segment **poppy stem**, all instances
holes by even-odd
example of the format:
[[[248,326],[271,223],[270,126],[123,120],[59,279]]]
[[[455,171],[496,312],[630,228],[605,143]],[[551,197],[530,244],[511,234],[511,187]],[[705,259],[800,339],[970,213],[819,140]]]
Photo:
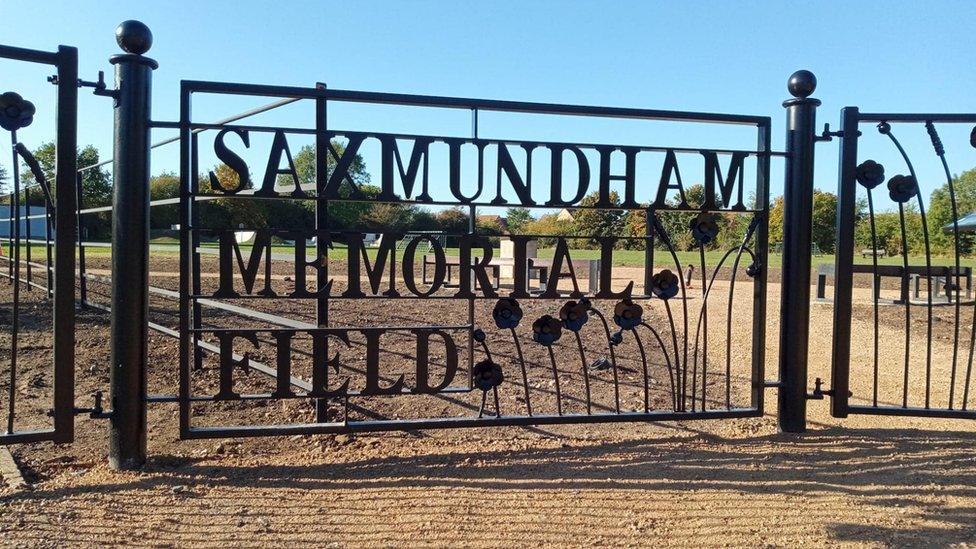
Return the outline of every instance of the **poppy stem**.
[[[529,416],[533,416],[530,400],[530,392],[527,374],[527,368],[522,349],[516,332],[514,328],[510,328],[510,329],[520,362],[527,412]]]
[[[578,332],[574,332],[579,349],[584,382],[586,397],[586,402],[587,414],[591,414],[591,395],[590,384],[584,350],[581,338]]]
[[[601,320],[604,327],[608,345],[614,382],[615,402],[615,408],[618,415],[621,411],[620,406],[619,383],[618,373],[614,347],[611,341],[611,334],[608,323],[604,315],[593,306],[590,310],[595,313]]]
[[[671,309],[668,300],[664,300],[666,310],[671,330],[672,338],[675,354],[675,364],[676,382],[678,386],[677,397],[677,407],[676,411],[684,411],[685,401],[686,396],[685,392],[685,388],[687,380],[687,369],[685,364],[684,372],[682,369],[682,364],[680,360],[676,329]]]
[[[559,377],[555,357],[551,345],[547,345],[554,377],[554,385],[556,396],[557,412],[559,416],[563,415],[561,403],[561,392],[559,382]]]
[[[675,411],[677,411],[677,400],[676,383],[677,373],[672,366],[671,361],[663,340],[655,329],[645,322],[642,322],[641,325],[649,330],[655,338],[658,343],[666,362],[668,370],[672,399],[672,406]]]
[[[638,347],[641,358],[643,373],[643,385],[644,393],[643,397],[644,403],[644,412],[649,413],[649,382],[647,358],[644,347],[638,333],[635,328],[630,328],[633,334]]]
[[[489,361],[494,362],[491,354],[486,343],[486,340],[482,340],[480,343]]]

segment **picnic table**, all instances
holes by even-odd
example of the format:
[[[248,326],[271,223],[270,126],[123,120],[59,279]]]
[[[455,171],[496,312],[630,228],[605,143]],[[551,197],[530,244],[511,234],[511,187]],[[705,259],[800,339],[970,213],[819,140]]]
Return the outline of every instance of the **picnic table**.
[[[954,297],[959,300],[962,289],[960,279],[964,280],[966,299],[972,298],[972,267],[959,267],[958,272],[954,266],[910,266],[906,269],[903,265],[885,265],[853,264],[852,274],[873,274],[873,296],[879,300],[896,304],[903,304],[909,301],[911,295],[917,300],[920,296],[921,279],[928,280],[933,297],[950,304]],[[900,282],[899,299],[894,300],[880,300],[881,283],[884,277],[898,278]],[[835,275],[835,266],[831,264],[818,265],[816,299],[825,300],[826,277]],[[952,284],[948,282],[953,279],[957,282]],[[914,285],[914,292],[910,291]]]

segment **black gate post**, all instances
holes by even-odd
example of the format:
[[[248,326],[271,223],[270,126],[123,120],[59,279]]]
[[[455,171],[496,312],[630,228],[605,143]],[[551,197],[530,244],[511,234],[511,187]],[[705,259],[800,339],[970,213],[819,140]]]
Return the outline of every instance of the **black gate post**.
[[[816,108],[822,103],[817,99],[809,97],[816,89],[816,78],[811,72],[802,70],[794,73],[788,81],[788,90],[795,97],[782,103],[787,110],[787,140],[786,149],[789,155],[785,172],[779,361],[779,429],[783,432],[802,433],[806,428],[807,376],[809,329],[812,211]]]
[[[116,66],[116,94],[114,129],[114,181],[112,237],[111,376],[111,414],[109,444],[109,466],[114,469],[138,468],[144,463],[147,451],[146,382],[148,327],[149,196],[151,81],[152,72],[158,65],[154,60],[142,56],[152,45],[152,33],[143,23],[129,20],[120,24],[116,30],[117,43],[127,53],[111,57],[110,62]]]

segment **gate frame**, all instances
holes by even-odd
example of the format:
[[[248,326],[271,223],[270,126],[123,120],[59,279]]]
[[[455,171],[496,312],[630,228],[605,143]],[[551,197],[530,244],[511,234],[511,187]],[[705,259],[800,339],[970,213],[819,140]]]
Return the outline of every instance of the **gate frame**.
[[[78,89],[78,53],[76,48],[61,45],[56,53],[0,45],[0,58],[54,66],[57,72],[53,80],[57,88],[56,136],[56,187],[55,252],[53,306],[53,357],[54,377],[53,428],[0,434],[0,445],[50,440],[57,443],[68,443],[74,440],[75,286],[75,241],[77,237],[76,213],[77,203],[75,175],[77,171],[77,111]]]
[[[976,419],[976,410],[964,408],[944,408],[909,406],[890,406],[850,405],[850,378],[851,354],[850,350],[851,340],[855,214],[857,187],[855,173],[858,151],[858,140],[861,134],[858,128],[860,123],[873,123],[884,124],[890,122],[925,123],[976,123],[976,114],[934,113],[861,113],[858,107],[844,107],[841,112],[841,119],[838,197],[836,229],[834,316],[834,327],[832,341],[831,390],[823,392],[831,396],[831,416],[844,419],[851,414],[867,414],[912,417],[930,417],[954,419]],[[934,145],[938,137],[930,133]]]

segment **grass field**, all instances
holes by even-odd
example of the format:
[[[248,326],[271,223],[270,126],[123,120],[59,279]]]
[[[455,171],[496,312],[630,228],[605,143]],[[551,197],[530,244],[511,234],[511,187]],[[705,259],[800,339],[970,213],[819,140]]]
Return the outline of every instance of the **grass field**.
[[[642,266],[644,261],[644,250],[614,250],[614,266]],[[151,249],[154,255],[179,255],[178,241],[168,237],[152,240]],[[698,265],[700,261],[699,251],[680,251],[675,253],[683,266],[691,263]],[[574,259],[598,259],[601,251],[594,249],[572,249],[571,254]],[[707,266],[714,266],[720,261],[725,252],[715,250],[704,253]],[[934,256],[930,259],[933,266],[950,266],[954,264],[954,258],[950,256]],[[87,255],[110,255],[111,249],[105,246],[89,246],[85,249]],[[814,255],[812,262],[814,266],[833,263],[835,257],[831,254]],[[878,258],[879,265],[900,265],[904,262],[901,256]],[[667,251],[658,249],[655,252],[655,263],[660,265],[671,262]],[[44,256],[44,245],[31,245],[31,255],[34,261],[42,260]],[[294,247],[289,245],[272,245],[272,252],[278,254],[293,254]],[[782,253],[769,253],[769,265],[777,269],[782,263]],[[911,254],[909,258],[909,265],[925,265],[925,255]],[[544,259],[553,258],[554,248],[539,249],[538,257]],[[976,267],[976,257],[963,257],[960,262],[963,267]],[[871,264],[870,258],[864,258],[855,252],[855,264]],[[336,257],[343,257],[345,246],[341,244],[335,244]],[[446,248],[445,253],[449,256],[458,256],[458,248]],[[369,259],[374,259],[379,249],[371,247],[368,251]],[[0,247],[5,255],[9,255],[9,250],[5,243],[0,243]],[[216,243],[203,243],[202,248],[216,248]],[[26,257],[26,245],[21,250],[22,257]],[[397,254],[403,254],[401,249]],[[494,253],[498,254],[497,247]]]

